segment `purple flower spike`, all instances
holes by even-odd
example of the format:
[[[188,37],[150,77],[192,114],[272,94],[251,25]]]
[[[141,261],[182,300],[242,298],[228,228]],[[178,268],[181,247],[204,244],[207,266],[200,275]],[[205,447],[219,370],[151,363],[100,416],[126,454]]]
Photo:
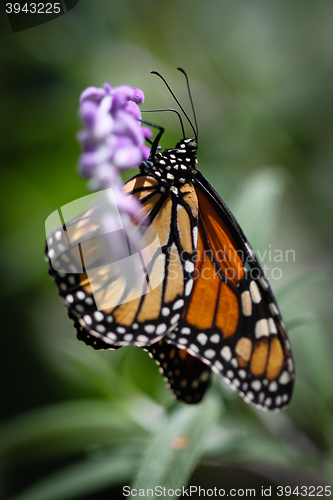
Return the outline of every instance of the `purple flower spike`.
[[[123,224],[130,226],[134,218],[139,223],[143,221],[144,217],[141,204],[134,196],[130,196],[123,191],[123,183],[121,177],[121,172],[138,166],[149,158],[150,150],[145,144],[146,139],[152,136],[151,130],[141,126],[141,112],[138,105],[144,103],[144,95],[142,90],[125,85],[113,88],[108,82],[101,88],[89,87],[82,92],[80,99],[80,116],[85,127],[77,136],[82,145],[83,151],[79,163],[79,171],[82,177],[88,180],[88,184],[92,190],[105,190],[111,187]],[[103,213],[100,223],[109,231],[116,223],[114,209],[110,206],[110,210]],[[109,240],[114,254],[119,254],[122,244],[110,234]],[[137,232],[138,241],[131,241],[133,247],[139,247],[140,231]]]
[[[80,98],[80,102],[81,104],[86,100],[94,101],[96,102],[100,102],[100,101],[106,94],[105,90],[101,88],[91,87],[89,87],[83,91]]]
[[[78,137],[83,147],[84,152],[80,162],[86,178],[86,166],[92,164],[92,158],[95,165],[99,160],[102,164],[106,161],[106,151],[110,168],[115,167],[119,170],[119,177],[121,171],[138,166],[147,159],[147,147],[145,143],[146,138],[151,137],[151,131],[146,127],[142,127],[140,122],[141,112],[138,106],[144,99],[144,93],[139,89],[130,87],[125,85],[114,88],[106,82],[103,88],[89,87],[82,93],[80,101],[80,115],[85,127]]]
[[[134,93],[133,97],[133,101],[138,105],[143,103],[144,101],[144,94],[141,89],[137,88],[133,88]]]

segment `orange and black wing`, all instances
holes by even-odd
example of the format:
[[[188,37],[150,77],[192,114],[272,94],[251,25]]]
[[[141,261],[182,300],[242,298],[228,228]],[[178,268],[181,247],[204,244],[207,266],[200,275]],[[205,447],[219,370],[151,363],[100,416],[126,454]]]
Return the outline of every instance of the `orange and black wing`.
[[[197,209],[197,200],[193,185],[187,183],[182,187],[180,195],[164,189],[159,180],[152,175],[144,175],[140,174],[126,183],[124,188],[129,195],[135,196],[140,200],[149,229],[158,235],[158,239],[152,238],[149,245],[143,247],[140,256],[134,255],[141,263],[142,271],[134,287],[131,280],[126,277],[119,262],[101,263],[100,255],[101,237],[93,208],[50,235],[47,241],[47,257],[50,262],[50,274],[55,280],[62,298],[78,332],[78,338],[95,348],[111,349],[133,344],[143,347],[159,340],[178,323],[186,298],[190,294],[193,282],[194,258],[196,245]],[[128,258],[134,256],[129,247]],[[184,228],[180,234],[177,229],[181,226]]]
[[[254,253],[238,224],[226,205],[201,174],[197,172],[195,185],[199,206],[199,226],[195,278],[191,296],[176,329],[168,334],[166,340],[173,345],[186,350],[190,354],[200,360],[214,371],[221,374],[231,387],[238,390],[245,401],[253,403],[262,408],[269,410],[280,409],[288,404],[292,392],[294,376],[294,367],[291,350],[284,323],[268,282]]]
[[[203,397],[210,382],[211,372],[210,368],[199,359],[193,356],[185,349],[181,349],[168,343],[163,338],[159,342],[147,347],[148,354],[154,358],[159,367],[160,372],[164,377],[168,385],[178,400],[183,401],[189,404],[194,404],[200,402]]]

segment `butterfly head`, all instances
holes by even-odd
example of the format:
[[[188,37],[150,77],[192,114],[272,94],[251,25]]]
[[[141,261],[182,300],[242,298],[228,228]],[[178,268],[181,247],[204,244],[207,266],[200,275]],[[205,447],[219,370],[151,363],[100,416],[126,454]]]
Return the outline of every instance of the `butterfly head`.
[[[184,139],[171,149],[166,149],[162,152],[157,152],[151,160],[145,163],[145,172],[151,174],[160,181],[162,185],[179,188],[187,182],[191,180],[196,170],[197,157],[196,159],[197,144],[194,139]]]
[[[174,149],[175,150],[181,153],[184,149],[188,154],[194,155],[195,157],[198,147],[198,145],[195,138],[192,138],[188,139],[184,139],[177,143]]]

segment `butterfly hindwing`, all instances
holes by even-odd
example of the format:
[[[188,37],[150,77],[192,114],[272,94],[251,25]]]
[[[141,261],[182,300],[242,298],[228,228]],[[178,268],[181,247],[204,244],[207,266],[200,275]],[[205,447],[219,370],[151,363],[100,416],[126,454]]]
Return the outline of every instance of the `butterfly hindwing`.
[[[150,355],[154,358],[171,389],[178,400],[183,401],[189,404],[200,402],[204,395],[209,384],[212,369],[197,358],[188,353],[186,349],[180,349],[162,340],[148,347],[147,349]]]

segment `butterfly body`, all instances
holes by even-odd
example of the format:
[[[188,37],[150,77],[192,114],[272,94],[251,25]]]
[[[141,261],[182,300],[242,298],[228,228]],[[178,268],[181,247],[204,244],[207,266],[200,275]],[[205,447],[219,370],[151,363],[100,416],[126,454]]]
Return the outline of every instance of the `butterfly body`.
[[[288,404],[292,393],[294,369],[290,345],[282,318],[269,284],[251,247],[233,215],[218,194],[196,167],[197,145],[195,139],[184,139],[173,148],[154,154],[140,166],[140,173],[125,184],[124,190],[141,201],[147,221],[159,236],[160,252],[153,249],[145,266],[145,280],[138,284],[141,293],[135,295],[117,275],[108,277],[108,295],[119,294],[119,305],[98,311],[87,273],[63,274],[50,267],[50,273],[55,280],[77,330],[79,339],[98,349],[114,349],[133,344],[145,348],[160,366],[161,371],[178,399],[191,403],[199,402],[205,393],[212,371],[220,374],[247,401],[267,410],[281,409]],[[71,243],[74,247],[80,243],[74,239]],[[67,259],[75,258],[69,251]]]

